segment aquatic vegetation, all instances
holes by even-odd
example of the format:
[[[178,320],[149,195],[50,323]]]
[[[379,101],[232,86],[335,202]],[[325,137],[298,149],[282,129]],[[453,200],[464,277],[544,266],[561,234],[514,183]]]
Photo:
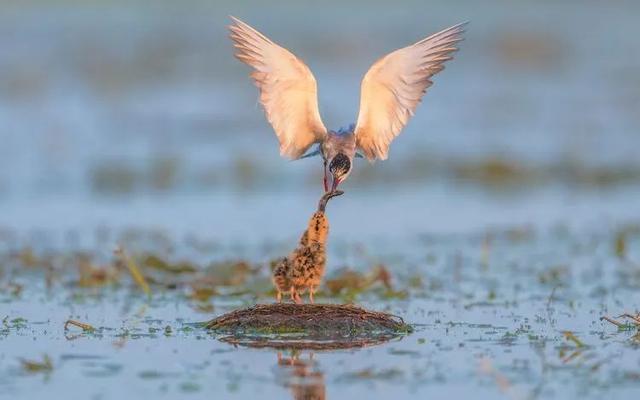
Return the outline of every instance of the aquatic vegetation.
[[[404,372],[402,370],[395,368],[377,370],[372,368],[368,368],[345,375],[342,379],[347,380],[392,380],[401,378],[404,376]]]
[[[545,269],[538,274],[538,279],[541,284],[556,286],[565,284],[570,277],[570,268],[565,265],[558,265],[556,266],[552,266]]]
[[[361,308],[350,305],[318,304],[309,304],[299,305],[287,303],[277,303],[266,305],[258,305],[226,314],[207,322],[204,327],[220,332],[235,333],[244,331],[255,332],[281,333],[304,332],[309,336],[325,334],[331,335],[341,333],[347,334],[372,332],[403,333],[410,332],[411,328],[399,317],[385,313],[368,311]]]
[[[140,167],[136,163],[125,160],[114,160],[102,161],[93,165],[88,172],[90,184],[93,191],[98,194],[109,195],[121,195],[130,194],[137,191],[150,190],[164,191],[175,188],[181,172],[181,163],[178,158],[157,156],[148,161],[144,166]]]
[[[628,322],[621,322],[617,320],[607,316],[602,316],[600,319],[608,322],[616,326],[620,331],[638,330],[640,334],[640,314],[634,315],[629,314],[628,312],[617,317],[617,319],[624,318]]]
[[[466,185],[494,191],[523,191],[560,184],[576,186],[584,190],[621,187],[640,184],[640,164],[627,162],[614,165],[593,165],[582,160],[569,160],[561,159],[546,163],[528,163],[521,160],[490,154],[477,158],[447,157],[419,148],[409,156],[383,167],[376,165],[357,170],[350,179],[357,189],[377,187],[382,183],[407,184],[446,180],[456,185]],[[241,154],[236,157],[211,165],[183,168],[181,161],[174,158],[160,158],[152,160],[142,166],[131,160],[110,160],[94,165],[88,173],[93,193],[104,196],[127,195],[149,191],[173,191],[194,187],[210,190],[223,186],[234,190],[251,191],[277,184],[280,171],[272,164],[248,154]],[[318,174],[315,170],[299,182],[312,187],[317,186]],[[217,170],[229,170],[231,175],[217,174]]]
[[[623,260],[625,260],[627,256],[628,241],[634,238],[640,237],[640,226],[633,224],[629,224],[618,228],[614,235],[613,244],[614,251],[617,257]]]
[[[202,302],[207,302],[210,298],[219,294],[214,288],[210,287],[198,287],[194,285],[190,294],[189,293],[189,298]]]
[[[384,265],[377,265],[366,273],[347,268],[340,270],[327,279],[326,286],[329,292],[333,296],[342,296],[347,299],[352,299],[359,294],[374,289],[376,284],[380,284],[384,289],[381,295],[388,298],[399,297],[403,297],[403,292],[394,292],[392,284],[392,278],[390,273]]]
[[[118,282],[120,278],[118,270],[111,265],[97,266],[92,263],[89,256],[84,254],[80,254],[77,259],[79,277],[77,283],[79,287],[98,287],[111,284],[114,284]]]
[[[585,345],[573,332],[569,331],[563,331],[563,336],[568,340],[574,343],[578,348],[585,347]]]
[[[64,325],[64,331],[68,330],[70,325],[75,326],[81,329],[85,332],[93,332],[96,330],[92,325],[78,321],[74,320],[67,320]]]
[[[53,365],[49,356],[45,354],[43,357],[42,361],[37,361],[22,359],[20,360],[22,367],[26,372],[33,373],[48,373],[53,371]]]
[[[133,191],[136,184],[137,178],[135,169],[131,166],[126,165],[120,162],[106,162],[106,163],[94,166],[90,173],[90,178],[93,189],[96,193],[111,194],[118,194],[129,193]]]
[[[139,379],[164,385],[174,393],[182,393],[181,383],[192,382],[209,391],[208,380],[189,371],[156,367],[126,356],[128,346],[154,346],[157,350],[187,352],[195,346],[210,365],[207,374],[210,378],[217,367],[230,372],[214,381],[242,388],[247,381],[242,367],[233,360],[239,356],[258,360],[269,356],[273,365],[276,351],[312,349],[319,352],[319,365],[328,378],[328,386],[361,382],[420,385],[445,381],[460,382],[443,371],[464,372],[472,384],[508,378],[510,390],[530,391],[529,382],[541,378],[538,363],[545,367],[545,379],[555,385],[562,377],[576,383],[598,378],[596,386],[588,386],[591,393],[606,393],[608,373],[631,388],[637,381],[633,374],[640,339],[634,294],[637,289],[633,276],[638,267],[638,238],[632,228],[616,227],[587,236],[566,228],[544,233],[525,225],[458,236],[430,235],[406,242],[387,247],[348,242],[343,249],[328,248],[331,260],[348,259],[350,268],[336,268],[336,260],[328,265],[328,278],[317,300],[322,303],[356,302],[403,318],[393,330],[376,330],[341,321],[335,336],[323,323],[310,330],[290,323],[245,326],[241,329],[207,329],[193,323],[272,299],[270,261],[287,245],[272,245],[235,259],[236,248],[215,244],[202,251],[157,232],[131,230],[109,233],[109,242],[126,238],[127,252],[154,295],[148,298],[121,256],[112,257],[103,241],[95,249],[41,248],[36,243],[18,242],[0,251],[0,260],[12,258],[0,276],[0,300],[11,309],[27,303],[43,309],[40,297],[54,305],[50,319],[27,312],[6,312],[0,325],[0,340],[8,344],[33,336],[37,342],[54,343],[68,354],[60,355],[47,350],[57,369],[76,370],[88,377],[93,375],[120,378],[124,364],[136,366]],[[73,361],[66,357],[76,354],[72,343],[99,349],[102,360]],[[611,297],[632,313],[600,319],[604,302]],[[479,354],[492,360],[492,372],[475,377]],[[616,235],[624,231],[624,258],[615,252]],[[3,353],[17,361],[25,355],[5,345]],[[367,364],[368,354],[385,361],[379,365]],[[363,348],[372,353],[350,353],[332,351]],[[50,280],[51,289],[45,296],[41,291]],[[20,296],[10,294],[18,284]],[[285,380],[281,384],[290,390],[294,387]],[[17,256],[25,248],[23,264]],[[336,366],[329,361],[336,358],[342,363]]]
[[[198,267],[187,261],[175,263],[171,263],[163,259],[156,255],[152,254],[146,254],[142,259],[141,264],[146,268],[155,269],[160,271],[169,273],[174,274],[188,274],[198,272]]]
[[[218,334],[228,335],[219,339],[231,344],[262,348],[289,349],[299,348],[303,349],[326,350],[364,347],[382,343],[412,332],[412,327],[404,323],[402,319],[393,315],[380,312],[373,312],[349,305],[296,304],[284,303],[278,303],[269,305],[259,305],[231,312],[204,323],[204,327]]]
[[[136,283],[147,296],[151,296],[152,293],[148,283],[135,261],[126,254],[122,248],[118,248],[113,252],[127,268],[131,275],[133,279]]]
[[[199,283],[206,284],[213,286],[227,286],[234,287],[244,285],[250,277],[254,276],[259,272],[259,268],[252,265],[245,260],[229,260],[231,261],[217,262],[211,264],[205,268],[202,275],[198,280]]]

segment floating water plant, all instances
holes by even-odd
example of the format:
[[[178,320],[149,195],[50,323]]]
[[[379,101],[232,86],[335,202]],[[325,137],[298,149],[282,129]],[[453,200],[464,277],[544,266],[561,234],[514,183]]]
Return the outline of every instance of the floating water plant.
[[[118,247],[113,253],[124,263],[131,274],[133,279],[143,291],[147,296],[151,296],[152,292],[144,276],[141,272],[137,265],[132,258],[127,255],[122,248]]]
[[[43,372],[46,373],[53,371],[53,365],[48,355],[44,355],[42,361],[35,361],[23,359],[19,359],[23,368],[26,372],[33,373]]]
[[[630,322],[621,322],[617,320],[607,316],[602,316],[600,319],[608,322],[616,326],[620,330],[632,330],[636,329],[640,330],[640,314],[634,316],[633,314],[625,313],[617,317],[618,319],[623,318],[627,319]]]
[[[578,348],[585,347],[585,345],[573,332],[569,331],[563,331],[563,336],[568,340],[574,343]]]
[[[65,331],[69,330],[69,326],[75,326],[82,329],[85,332],[93,332],[96,330],[95,329],[92,325],[84,323],[74,320],[67,320],[64,325],[64,329]]]

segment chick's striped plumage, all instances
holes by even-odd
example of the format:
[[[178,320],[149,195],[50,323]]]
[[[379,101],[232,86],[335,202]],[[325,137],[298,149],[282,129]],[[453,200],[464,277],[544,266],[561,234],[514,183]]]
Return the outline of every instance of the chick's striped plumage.
[[[328,235],[329,225],[324,212],[318,211],[312,215],[309,221],[307,230],[303,233],[298,246],[290,255],[279,262],[273,272],[272,281],[277,291],[277,300],[281,301],[283,293],[290,293],[291,299],[297,302],[301,302],[300,295],[308,290],[311,302],[316,289],[320,284],[324,275],[326,260],[326,240]]]
[[[329,223],[325,213],[326,204],[330,198],[344,194],[340,191],[323,194],[318,206],[318,210],[309,219],[307,228],[301,237],[297,248],[286,257],[279,261],[273,271],[272,280],[277,292],[277,300],[281,302],[283,293],[289,293],[292,299],[297,303],[301,302],[300,294],[309,291],[309,298],[312,303],[314,294],[321,282],[325,272],[326,260],[326,246],[329,230]]]
[[[290,291],[291,287],[291,281],[289,277],[290,272],[291,268],[291,264],[289,258],[285,257],[277,264],[272,276],[272,281],[276,289],[277,295],[277,301],[281,303],[282,297],[282,293],[286,293]]]
[[[328,235],[329,227],[328,221],[324,212],[317,211],[311,218],[309,222],[307,231],[308,239],[307,244],[299,248],[290,271],[291,285],[297,293],[301,293],[306,289],[308,289],[311,301],[313,301],[313,295],[316,289],[320,284],[325,272],[326,256],[326,240]]]

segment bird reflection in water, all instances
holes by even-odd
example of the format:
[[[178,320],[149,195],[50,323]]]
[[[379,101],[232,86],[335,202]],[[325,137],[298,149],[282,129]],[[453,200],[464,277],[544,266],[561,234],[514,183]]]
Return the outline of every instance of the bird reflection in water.
[[[314,352],[309,352],[306,358],[302,352],[293,351],[289,357],[284,356],[280,351],[277,355],[278,359],[278,372],[282,374],[282,382],[285,387],[289,388],[292,394],[292,398],[298,400],[324,400],[326,397],[326,389],[324,379],[324,375],[318,368],[318,366],[314,359]]]

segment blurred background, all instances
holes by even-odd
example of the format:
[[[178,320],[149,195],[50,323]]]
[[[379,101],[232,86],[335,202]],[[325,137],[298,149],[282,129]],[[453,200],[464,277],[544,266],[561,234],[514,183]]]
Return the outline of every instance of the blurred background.
[[[322,191],[321,163],[317,158],[292,162],[279,158],[277,141],[257,102],[257,91],[248,77],[249,69],[235,60],[226,29],[229,14],[241,18],[302,58],[317,76],[322,117],[329,128],[343,127],[356,120],[361,76],[378,57],[456,23],[471,20],[463,48],[436,78],[416,116],[392,146],[389,160],[371,165],[361,159],[344,189],[348,193],[330,204],[333,231],[340,237],[385,237],[430,232],[468,232],[493,226],[618,223],[640,218],[640,161],[637,154],[640,147],[640,3],[633,1],[505,1],[408,1],[240,2],[236,1],[4,0],[0,5],[0,226],[24,232],[81,230],[102,227],[144,226],[179,233],[196,233],[224,240],[295,237],[304,225]]]

